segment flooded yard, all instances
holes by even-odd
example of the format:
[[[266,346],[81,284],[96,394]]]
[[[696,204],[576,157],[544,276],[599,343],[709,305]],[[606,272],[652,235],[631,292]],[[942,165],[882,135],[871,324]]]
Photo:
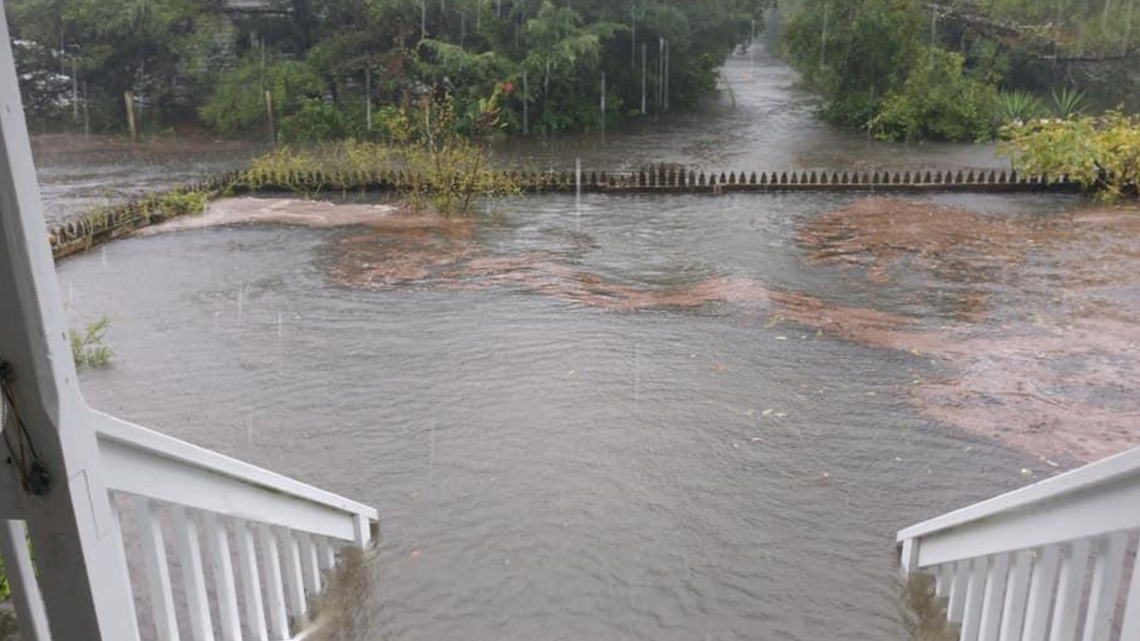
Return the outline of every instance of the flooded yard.
[[[1140,443],[1136,428],[1137,266],[1135,215],[1096,208],[1078,197],[1034,195],[879,198],[854,194],[541,196],[496,202],[476,224],[413,216],[385,203],[241,199],[216,202],[209,214],[113,243],[57,266],[74,325],[105,315],[112,319],[113,365],[81,375],[93,407],[377,506],[382,519],[380,555],[366,568],[367,591],[348,603],[343,638],[370,639],[902,639],[894,534],[899,528]],[[499,160],[617,168],[664,160],[717,169],[999,167],[987,146],[892,146],[838,133],[814,120],[814,105],[788,69],[762,52],[732,58],[723,75],[732,91],[702,113],[611,136],[604,147],[584,138],[504,145]],[[72,207],[67,191],[47,189],[51,206]],[[48,162],[45,181],[67,168]]]

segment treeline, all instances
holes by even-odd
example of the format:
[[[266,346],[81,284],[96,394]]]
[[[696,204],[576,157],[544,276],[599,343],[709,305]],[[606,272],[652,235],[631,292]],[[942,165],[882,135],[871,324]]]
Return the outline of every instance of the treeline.
[[[1079,112],[1117,107],[1136,108],[1139,81],[1135,39],[1140,35],[1140,8],[1135,0],[848,0],[779,0],[783,29],[780,41],[787,59],[801,72],[807,85],[825,96],[825,118],[850,128],[863,129],[883,139],[989,140],[1006,124],[1047,115],[1068,116]]]
[[[155,132],[203,127],[226,135],[261,135],[271,127],[281,139],[382,138],[414,112],[408,106],[446,96],[456,111],[456,127],[471,130],[491,99],[499,102],[497,125],[502,132],[548,132],[594,129],[646,114],[687,109],[715,89],[718,67],[735,46],[748,39],[768,0],[6,0],[27,115],[38,128],[125,132],[130,107],[141,130]]]

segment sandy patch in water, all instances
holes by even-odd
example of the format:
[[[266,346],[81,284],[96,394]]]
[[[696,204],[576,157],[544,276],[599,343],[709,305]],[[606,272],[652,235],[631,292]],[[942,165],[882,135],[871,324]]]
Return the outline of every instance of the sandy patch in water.
[[[208,228],[218,226],[248,224],[277,224],[324,228],[351,226],[366,226],[380,229],[401,230],[425,230],[466,224],[429,214],[412,214],[391,205],[362,203],[339,203],[330,201],[293,198],[271,198],[237,197],[211,201],[203,214],[177,217],[156,225],[139,230],[137,234],[144,235]]]
[[[960,322],[948,329],[908,330],[905,324],[849,323],[838,335],[861,344],[909,351],[948,366],[950,375],[940,380],[917,381],[912,394],[918,408],[931,417],[1045,457],[1069,457],[1082,461],[1095,460],[1140,444],[1140,373],[1136,364],[1140,348],[1140,212],[1097,209],[1041,218],[1011,217],[999,218],[920,203],[870,197],[807,224],[798,236],[812,263],[864,267],[871,282],[882,282],[906,269],[927,271],[933,293],[942,283],[977,284]],[[818,327],[818,318],[790,316],[801,323]]]

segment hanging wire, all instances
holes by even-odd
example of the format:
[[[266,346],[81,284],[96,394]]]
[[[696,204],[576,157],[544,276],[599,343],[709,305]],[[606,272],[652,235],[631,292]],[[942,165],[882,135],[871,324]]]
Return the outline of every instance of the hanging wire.
[[[17,410],[12,386],[15,381],[15,374],[9,362],[0,360],[0,432],[9,455],[7,461],[9,465],[13,465],[20,475],[21,485],[26,492],[35,496],[45,496],[51,489],[51,477],[41,461],[24,423]],[[8,428],[9,422],[14,428],[16,446],[12,442],[12,437]]]

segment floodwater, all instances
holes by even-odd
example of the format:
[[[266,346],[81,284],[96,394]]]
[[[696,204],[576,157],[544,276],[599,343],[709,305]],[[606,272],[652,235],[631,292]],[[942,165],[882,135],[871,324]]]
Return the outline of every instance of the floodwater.
[[[1013,447],[925,410],[922,381],[954,376],[953,353],[923,351],[933,341],[899,342],[894,319],[905,318],[917,335],[974,335],[1024,321],[1049,302],[1048,277],[1013,278],[1023,260],[969,269],[971,255],[930,263],[950,247],[935,247],[901,269],[847,261],[826,250],[828,212],[861,206],[856,195],[534,196],[497,204],[479,224],[358,224],[355,212],[333,217],[324,205],[313,208],[321,221],[344,219],[346,226],[269,223],[214,226],[127,238],[58,265],[73,324],[109,315],[113,365],[81,374],[92,406],[377,506],[382,518],[380,555],[366,568],[368,590],[342,605],[352,613],[338,635],[352,640],[525,639],[902,639],[893,536],[899,528],[1062,470],[1080,459]],[[732,59],[724,72],[735,93],[704,112],[614,136],[606,147],[559,140],[559,153],[578,153],[600,169],[660,160],[736,168],[978,166],[997,164],[986,147],[883,145],[833,131],[813,119],[811,98],[794,89],[791,71],[761,52]],[[936,205],[1028,224],[1082,204],[1069,197],[944,196]],[[502,152],[506,161],[549,156],[551,149],[533,145]]]
[[[121,139],[98,136],[46,135],[33,138],[33,151],[45,207],[45,218],[50,226],[76,218],[91,208],[122,202],[149,192],[160,191],[245,167],[251,159],[267,150],[267,144],[243,141],[222,141],[201,137],[173,138],[133,145]]]

